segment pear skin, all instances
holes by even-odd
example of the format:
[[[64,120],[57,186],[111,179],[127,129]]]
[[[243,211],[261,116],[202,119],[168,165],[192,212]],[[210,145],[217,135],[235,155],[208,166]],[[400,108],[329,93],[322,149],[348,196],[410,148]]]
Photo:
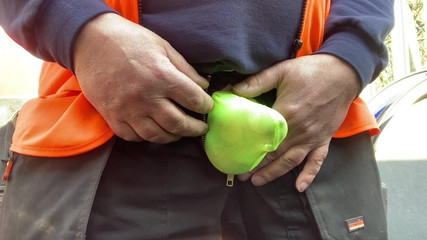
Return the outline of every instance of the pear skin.
[[[279,145],[286,137],[288,129],[286,121],[280,113],[271,108],[256,102],[255,100],[244,98],[228,92],[215,92],[213,95],[214,105],[212,110],[208,115],[207,123],[209,127],[205,140],[205,150],[208,157],[212,164],[220,171],[227,174],[240,174],[248,172],[255,168],[265,156],[269,152],[275,151]]]

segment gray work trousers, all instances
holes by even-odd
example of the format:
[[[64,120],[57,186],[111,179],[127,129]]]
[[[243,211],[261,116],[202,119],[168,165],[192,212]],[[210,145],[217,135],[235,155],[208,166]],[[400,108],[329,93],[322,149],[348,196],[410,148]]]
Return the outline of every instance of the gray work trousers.
[[[250,239],[257,240],[280,239],[374,239],[378,240],[387,239],[385,212],[378,173],[368,132],[348,138],[332,140],[329,154],[320,172],[306,193],[298,193],[294,186],[296,170],[262,187],[254,187],[248,182],[235,181],[233,188],[226,186],[226,176],[213,168],[207,159],[199,138],[187,138],[174,143],[162,145],[145,142],[132,143],[115,138],[93,151],[77,156],[62,158],[46,158],[18,155],[7,183],[3,201],[0,207],[0,239],[10,240],[39,239],[121,239],[207,239]]]

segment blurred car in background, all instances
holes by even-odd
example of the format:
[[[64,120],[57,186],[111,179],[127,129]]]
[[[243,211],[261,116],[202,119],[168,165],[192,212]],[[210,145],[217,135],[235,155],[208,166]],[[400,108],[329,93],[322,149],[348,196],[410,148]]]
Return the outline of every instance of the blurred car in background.
[[[0,96],[0,127],[6,124],[11,118],[20,108],[29,98],[29,97],[8,96]]]
[[[371,99],[367,104],[378,121],[381,131],[373,140],[377,160],[381,178],[387,189],[389,240],[426,240],[427,232],[425,225],[427,221],[427,209],[425,205],[427,201],[427,185],[425,179],[427,175],[427,70],[423,70],[391,83]]]

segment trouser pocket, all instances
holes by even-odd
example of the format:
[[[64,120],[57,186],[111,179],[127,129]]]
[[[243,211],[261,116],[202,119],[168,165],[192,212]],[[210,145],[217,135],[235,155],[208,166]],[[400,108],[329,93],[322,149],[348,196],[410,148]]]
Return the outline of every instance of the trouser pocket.
[[[0,128],[0,176],[3,176],[7,168],[8,162],[11,155],[11,153],[9,150],[11,143],[13,134],[15,129],[15,125],[17,117],[17,112],[8,123]],[[5,181],[0,181],[0,205],[3,199],[5,188]]]
[[[322,234],[323,239],[374,239],[383,240],[387,239],[387,227],[384,202],[380,179],[370,136],[368,132],[364,132],[351,137],[339,139],[333,139],[331,143],[328,155],[320,171],[314,181],[306,192],[311,206]]]
[[[45,240],[52,239],[85,239],[85,233],[90,211],[100,177],[113,144],[112,140],[102,146],[90,152],[76,156],[61,158],[50,158],[36,157],[17,154],[7,182],[2,205],[0,209],[0,239],[41,239]]]

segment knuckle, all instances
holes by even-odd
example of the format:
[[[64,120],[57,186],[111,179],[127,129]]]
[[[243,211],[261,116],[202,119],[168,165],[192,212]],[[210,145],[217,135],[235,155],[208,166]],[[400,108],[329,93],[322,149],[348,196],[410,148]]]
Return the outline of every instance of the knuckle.
[[[265,161],[271,162],[272,161],[278,158],[279,158],[279,154],[275,151],[271,152],[270,152],[265,156],[264,160],[265,158]]]
[[[158,133],[149,128],[144,128],[139,134],[142,138],[150,142],[157,142],[161,137]]]
[[[174,71],[171,67],[170,63],[165,61],[163,60],[164,59],[153,62],[150,66],[147,67],[149,68],[152,79],[156,80],[157,81],[152,81],[150,82],[154,84],[159,83],[159,79],[166,87],[167,85],[168,89],[173,89],[169,91],[171,91],[176,90],[178,85],[176,81],[172,80],[176,78],[176,74]]]
[[[136,135],[137,135],[141,138],[147,141],[152,142],[156,140],[158,138],[159,134],[156,130],[151,121],[146,118],[142,118],[137,124],[134,124],[132,125]]]
[[[258,75],[254,75],[253,78],[253,83],[258,86],[260,86],[264,85],[264,79],[260,76],[262,75],[256,74]]]
[[[174,134],[181,134],[187,129],[187,125],[184,117],[182,116],[173,116],[175,117],[171,117],[167,123],[167,126],[165,126],[166,130],[171,133]]]
[[[131,134],[127,131],[121,128],[114,128],[116,129],[112,129],[115,135],[122,139],[126,141],[138,141],[139,139],[135,134]]]
[[[315,158],[313,162],[314,162],[316,166],[320,166],[319,167],[323,165],[324,159],[325,158]]]
[[[206,112],[207,107],[205,106],[204,101],[201,96],[197,95],[193,95],[188,98],[188,101],[190,105],[191,105],[193,109],[198,110],[196,111]]]
[[[287,155],[283,155],[279,158],[279,162],[282,167],[287,170],[293,169],[294,168],[298,166],[303,160],[306,156],[306,154],[304,150],[300,149],[296,149],[288,153]]]
[[[292,121],[294,118],[296,122],[300,124],[301,122],[299,119],[299,114],[300,116],[301,112],[300,106],[299,106],[296,104],[287,104],[282,107],[283,108],[282,112],[283,111],[284,116],[292,122]]]
[[[325,159],[319,158],[315,158],[317,159],[313,159],[312,162],[313,163],[307,170],[308,174],[313,176],[317,175],[317,174],[320,170],[323,163],[323,160]]]
[[[192,86],[188,86],[188,90],[186,94],[182,96],[184,97],[183,102],[187,108],[196,112],[201,113],[207,113],[212,109],[213,105],[213,100],[209,99],[208,95],[201,89],[199,88],[195,88]]]
[[[278,174],[277,177],[275,173],[274,175],[272,172],[266,172],[260,175],[264,180],[266,182],[270,182],[277,178],[278,177],[280,176]]]
[[[280,166],[284,169],[292,169],[299,165],[298,164],[295,160],[283,157],[280,157],[279,160]]]

